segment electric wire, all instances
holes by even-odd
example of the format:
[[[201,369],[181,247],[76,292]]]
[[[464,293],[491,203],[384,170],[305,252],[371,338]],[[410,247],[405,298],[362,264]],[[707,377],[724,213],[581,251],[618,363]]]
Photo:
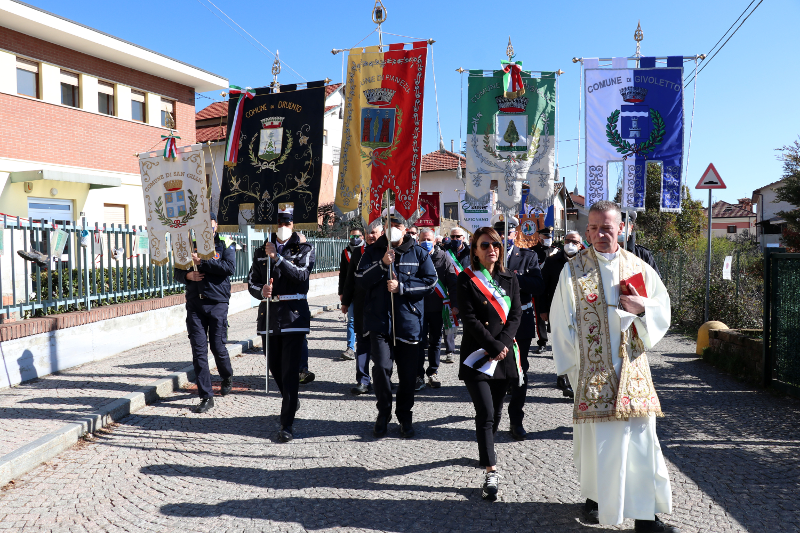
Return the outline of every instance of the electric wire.
[[[752,5],[756,0],[751,0],[750,4],[747,6],[739,16],[731,25],[715,44],[716,45],[712,46],[707,55],[711,54],[711,53],[722,40],[747,11]],[[697,63],[696,63],[694,71],[687,76],[694,74],[697,69]]]

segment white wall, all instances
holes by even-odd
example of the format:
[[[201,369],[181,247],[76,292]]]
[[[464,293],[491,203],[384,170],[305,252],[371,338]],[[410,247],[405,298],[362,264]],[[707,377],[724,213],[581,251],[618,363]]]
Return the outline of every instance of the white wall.
[[[60,68],[56,66],[45,63],[40,63],[40,83],[41,99],[46,102],[61,105]]]
[[[98,112],[98,80],[96,77],[84,74],[81,74],[79,78],[80,90],[80,96],[81,108],[87,111],[97,113]]]
[[[0,92],[4,93],[15,94],[17,93],[16,80],[16,55],[5,51],[0,50]]]
[[[116,84],[115,95],[115,113],[118,118],[126,120],[131,120],[132,115],[131,104],[131,88],[121,84]]]

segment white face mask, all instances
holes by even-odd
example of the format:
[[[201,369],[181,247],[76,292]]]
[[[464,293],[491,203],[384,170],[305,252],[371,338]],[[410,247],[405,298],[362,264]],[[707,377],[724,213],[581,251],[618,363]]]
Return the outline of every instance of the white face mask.
[[[624,232],[622,232],[618,235],[617,239],[620,243],[625,241],[625,237]]]
[[[546,238],[542,240],[545,247],[550,247],[552,244],[552,238]]]
[[[288,240],[291,236],[293,232],[291,228],[286,226],[282,226],[277,229],[276,234],[277,238],[282,241]]]
[[[392,227],[390,233],[390,239],[391,243],[396,243],[402,240],[405,234],[405,233],[398,228]]]
[[[564,246],[564,250],[565,252],[568,256],[572,256],[576,254],[579,250],[579,245],[577,244],[571,243],[566,243]]]

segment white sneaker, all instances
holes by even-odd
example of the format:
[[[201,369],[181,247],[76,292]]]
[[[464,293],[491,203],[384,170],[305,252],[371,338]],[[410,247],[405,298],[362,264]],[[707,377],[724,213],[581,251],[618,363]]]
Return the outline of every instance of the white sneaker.
[[[433,375],[429,376],[428,377],[428,386],[432,388],[439,388],[441,387],[441,383],[438,378],[438,373],[434,373]]]
[[[496,501],[499,488],[499,480],[500,474],[496,471],[492,471],[490,472],[486,472],[485,479],[482,490],[482,499],[490,501]]]

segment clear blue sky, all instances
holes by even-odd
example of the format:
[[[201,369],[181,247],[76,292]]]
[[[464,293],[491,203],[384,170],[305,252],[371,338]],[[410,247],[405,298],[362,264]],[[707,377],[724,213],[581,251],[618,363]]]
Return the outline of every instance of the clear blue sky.
[[[509,34],[525,69],[566,71],[560,80],[560,166],[575,165],[577,150],[578,124],[579,66],[570,62],[573,56],[600,57],[632,55],[635,50],[633,33],[640,18],[645,36],[641,51],[646,55],[691,55],[708,52],[750,2],[746,0],[643,2],[533,2],[514,4],[470,0],[454,1],[384,0],[389,15],[383,31],[436,40],[429,61],[425,103],[424,148],[427,153],[438,148],[432,58],[435,65],[442,133],[448,150],[452,138],[458,145],[460,117],[460,77],[456,67],[494,69],[503,60]],[[711,161],[729,187],[713,197],[734,203],[738,198],[751,196],[753,189],[780,179],[781,167],[774,149],[794,141],[800,134],[800,68],[798,27],[800,4],[797,0],[765,0],[699,76],[688,182],[692,188]],[[261,47],[254,48],[206,9],[207,0],[116,0],[112,3],[98,0],[27,0],[41,8],[228,78],[232,84],[257,87],[270,83],[272,58]],[[331,48],[350,48],[375,28],[369,16],[375,0],[282,2],[211,0],[274,53],[277,48],[282,59],[309,81],[328,78],[341,82],[341,55],[332,56]],[[690,86],[685,98],[687,146],[692,99]],[[575,186],[575,166],[562,170],[570,190]],[[285,67],[279,81],[291,83],[301,80]],[[212,102],[198,96],[198,110]],[[407,40],[386,35],[386,43]],[[580,165],[579,189],[583,192],[583,169]],[[706,191],[692,193],[707,202]],[[363,44],[378,44],[375,34]],[[211,98],[220,99],[219,93],[207,93]]]

